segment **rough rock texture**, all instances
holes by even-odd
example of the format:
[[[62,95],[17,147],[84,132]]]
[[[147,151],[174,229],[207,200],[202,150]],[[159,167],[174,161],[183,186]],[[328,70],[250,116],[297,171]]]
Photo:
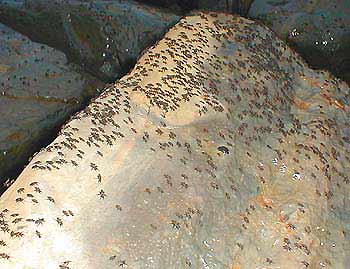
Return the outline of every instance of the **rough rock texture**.
[[[323,0],[315,0],[311,1],[307,0],[255,0],[251,6],[248,14],[252,18],[261,20],[275,31],[279,37],[286,41],[292,46],[313,66],[319,68],[326,68],[330,70],[335,74],[350,83],[350,6],[348,0],[339,0],[335,1]]]
[[[111,82],[128,72],[142,50],[153,44],[165,33],[167,29],[178,21],[179,17],[163,10],[130,1],[84,1],[70,0],[66,1],[54,0],[37,0],[33,1],[23,0],[14,1],[10,0],[1,0],[0,5],[0,21],[5,24],[28,36],[35,41],[47,44],[66,53],[69,60],[85,66],[86,70],[105,81]]]
[[[52,135],[70,114],[75,112],[95,94],[97,88],[104,85],[89,75],[78,73],[76,67],[67,63],[65,55],[61,52],[41,44],[35,43],[22,35],[5,26],[0,24],[0,185],[4,183],[7,176],[18,175],[18,169],[21,169],[33,153],[41,148],[43,144],[53,138]]]
[[[250,6],[253,0],[214,0],[216,1],[208,0],[136,0],[139,2],[165,7],[171,10],[175,10],[180,13],[196,9],[215,11],[220,11],[230,13],[238,13],[243,15],[247,15]]]
[[[317,72],[309,69],[302,59],[266,28],[246,19],[220,14],[199,14],[181,20],[159,43],[145,52],[131,72],[109,88],[83,111],[76,114],[53,143],[36,155],[30,164],[0,199],[1,215],[0,264],[2,268],[75,268],[287,268],[348,268],[350,244],[349,235],[350,212],[349,187],[349,87],[325,72]]]

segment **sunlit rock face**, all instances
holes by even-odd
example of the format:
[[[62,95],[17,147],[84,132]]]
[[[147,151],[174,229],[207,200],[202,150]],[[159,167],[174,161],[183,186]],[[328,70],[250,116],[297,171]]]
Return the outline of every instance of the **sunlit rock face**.
[[[28,162],[28,158],[41,148],[43,144],[53,140],[52,134],[58,131],[59,126],[72,114],[83,107],[91,97],[95,95],[97,88],[104,86],[100,81],[78,69],[75,65],[67,63],[67,58],[63,53],[44,45],[33,42],[26,37],[5,26],[0,23],[0,191],[8,185],[7,178],[18,174],[20,169]]]
[[[19,0],[15,1],[9,0],[0,0],[0,21],[5,24],[28,36],[34,41],[46,44],[62,51],[68,56],[69,60],[83,66],[91,74],[107,82],[113,82],[128,72],[140,53],[146,48],[162,37],[169,27],[173,26],[181,18],[170,12],[131,1],[119,1],[101,0],[97,1],[55,0],[37,0],[33,1]]]
[[[279,37],[288,42],[294,48],[313,66],[319,68],[325,68],[332,71],[334,74],[350,83],[350,8],[349,1],[345,0],[330,1],[328,0],[315,0],[311,1],[305,0],[255,0],[252,4],[249,13],[250,18],[258,19],[275,31]]]
[[[145,52],[131,72],[109,88],[83,111],[75,115],[52,144],[36,155],[30,164],[1,198],[1,268],[7,268],[217,268],[347,268],[349,261],[349,159],[349,88],[345,83],[335,79],[326,72],[317,72],[309,69],[302,59],[266,28],[247,19],[212,13],[185,17],[156,44]]]

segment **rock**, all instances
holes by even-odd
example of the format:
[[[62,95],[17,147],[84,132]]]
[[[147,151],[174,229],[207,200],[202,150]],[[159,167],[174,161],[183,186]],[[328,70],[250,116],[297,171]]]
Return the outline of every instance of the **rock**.
[[[254,0],[232,0],[233,2],[233,8],[234,12],[239,14],[243,16],[247,16],[249,11],[250,7]]]
[[[57,128],[73,113],[82,107],[96,92],[96,87],[102,87],[103,84],[89,75],[77,72],[78,70],[74,65],[68,64],[64,54],[45,45],[34,43],[24,36],[5,26],[0,24],[0,155],[0,184],[2,185],[7,177],[16,175],[34,152],[50,141],[58,130]]]
[[[251,6],[249,13],[250,18],[258,19],[267,25],[277,33],[279,37],[286,41],[294,48],[315,68],[328,69],[336,75],[350,83],[350,28],[348,27],[350,23],[350,9],[349,2],[342,0],[338,1],[318,0],[309,1],[303,0],[255,0]]]
[[[99,1],[87,2],[71,0],[62,2],[57,0],[53,1],[40,0],[30,1],[7,1],[0,1],[0,21],[5,24],[28,36],[33,40],[50,46],[65,52],[69,60],[82,65],[92,74],[105,81],[112,82],[127,72],[135,62],[141,51],[152,44],[162,36],[166,30],[178,21],[180,17],[159,9],[146,6],[130,1]]]
[[[220,0],[216,1],[208,0],[198,0],[198,8],[201,9],[212,11],[221,11],[229,13],[237,13],[243,15],[247,15],[250,6],[253,1],[254,0]]]
[[[61,133],[52,144],[37,154],[16,181],[0,199],[2,241],[0,265],[4,268],[82,268],[253,268],[317,268],[321,266],[344,269],[348,267],[350,221],[349,176],[350,145],[349,136],[349,86],[326,72],[311,70],[301,58],[264,26],[243,18],[214,13],[196,15],[185,17],[156,44],[147,50],[130,73],[108,88],[83,111],[77,114],[62,128]]]
[[[153,0],[137,0],[143,3],[150,4],[167,8],[170,10],[175,10],[180,13],[188,12],[195,9],[211,11],[219,11],[229,13],[237,13],[243,15],[247,15],[250,6],[253,0],[217,0],[215,1],[209,0]]]

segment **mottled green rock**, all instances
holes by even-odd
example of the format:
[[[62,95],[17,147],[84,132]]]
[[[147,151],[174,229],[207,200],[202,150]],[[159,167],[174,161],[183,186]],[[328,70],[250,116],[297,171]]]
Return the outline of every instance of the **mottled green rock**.
[[[284,40],[295,49],[315,68],[328,69],[336,75],[350,83],[350,8],[349,1],[345,0],[332,1],[326,0],[315,0],[311,1],[305,0],[255,0],[251,6],[249,13],[250,18],[258,19],[267,25],[276,32],[278,36]]]
[[[96,93],[96,89],[104,85],[89,75],[80,72],[76,66],[67,63],[67,59],[63,53],[44,45],[32,42],[24,36],[5,26],[0,24],[0,183],[3,184],[8,176],[14,176],[27,162],[29,157],[41,148],[43,144],[49,142],[57,132],[59,127],[69,116],[80,108]]]
[[[311,70],[300,57],[267,28],[249,20],[229,15],[210,13],[185,17],[156,44],[144,53],[132,71],[107,89],[87,107],[62,128],[61,133],[53,143],[36,155],[30,164],[0,199],[2,239],[0,266],[4,268],[107,268],[248,268],[285,268],[292,269],[324,267],[342,269],[348,268],[350,244],[350,195],[349,86],[328,73]]]
[[[105,81],[114,81],[129,71],[142,50],[156,42],[166,31],[181,18],[163,10],[130,1],[79,1],[71,0],[62,2],[57,0],[51,1],[42,0],[28,1],[23,0],[19,1],[2,0],[0,4],[0,22],[8,25],[37,42],[43,43],[62,51],[67,55],[69,60],[83,66],[89,72]]]

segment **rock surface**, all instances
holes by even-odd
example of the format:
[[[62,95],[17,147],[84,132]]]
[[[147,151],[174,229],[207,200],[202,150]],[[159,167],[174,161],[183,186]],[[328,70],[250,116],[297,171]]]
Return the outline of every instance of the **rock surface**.
[[[214,0],[216,1],[208,0],[136,0],[139,2],[156,5],[157,6],[161,6],[167,8],[171,10],[175,10],[180,13],[187,12],[191,10],[196,9],[214,11],[218,11],[230,13],[237,13],[243,15],[247,15],[250,6],[253,0]]]
[[[53,138],[52,135],[65,120],[70,115],[76,111],[96,93],[96,89],[104,85],[89,75],[77,72],[78,70],[74,65],[68,64],[64,54],[45,45],[34,43],[24,36],[5,26],[0,24],[0,181],[1,185],[5,182],[6,176],[18,175],[18,171],[43,144]]]
[[[51,1],[41,0],[29,1],[21,0],[17,1],[3,0],[0,3],[0,21],[22,33],[37,42],[43,43],[65,52],[69,60],[85,66],[86,70],[102,80],[111,82],[128,72],[142,50],[151,45],[163,35],[167,29],[178,21],[179,17],[163,10],[130,1],[81,1],[73,0],[61,1],[55,0]]]
[[[83,111],[76,114],[53,143],[36,155],[30,164],[0,199],[1,229],[0,264],[2,268],[112,268],[120,267],[139,268],[326,268],[347,268],[349,263],[350,233],[349,165],[350,156],[349,131],[349,89],[346,83],[336,79],[328,73],[310,70],[302,59],[266,28],[249,20],[229,15],[200,13],[183,19],[158,43],[145,52],[131,72],[106,90]]]
[[[350,8],[349,1],[345,0],[330,1],[328,0],[315,0],[311,1],[305,0],[255,0],[251,6],[249,13],[250,18],[258,19],[262,21],[277,33],[279,37],[286,41],[293,47],[313,66],[317,68],[325,68],[331,71],[338,76],[350,83]]]

